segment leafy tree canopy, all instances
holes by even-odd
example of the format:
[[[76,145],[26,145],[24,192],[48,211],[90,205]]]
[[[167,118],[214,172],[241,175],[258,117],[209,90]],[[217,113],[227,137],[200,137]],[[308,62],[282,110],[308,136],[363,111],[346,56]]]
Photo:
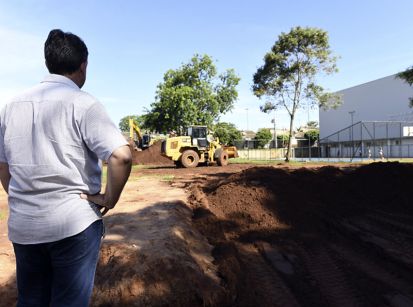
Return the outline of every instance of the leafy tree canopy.
[[[264,128],[263,129],[259,129],[254,139],[256,140],[258,148],[262,148],[267,144],[268,144],[271,139],[272,139],[272,135],[270,131],[270,129]]]
[[[128,115],[124,117],[119,121],[119,129],[124,132],[128,132],[130,127],[129,126],[129,118],[132,118],[134,122],[141,130],[146,128],[145,125],[145,117],[144,115],[138,116],[140,115]]]
[[[218,120],[220,115],[232,109],[238,95],[236,88],[240,79],[231,68],[219,75],[211,57],[207,55],[195,55],[188,63],[175,70],[169,70],[164,74],[163,82],[158,85],[156,93],[155,102],[151,103],[151,108],[145,116],[147,126],[156,131],[166,133],[172,130],[182,133],[191,125],[206,125],[211,127],[214,121]]]
[[[413,85],[413,66],[398,74],[397,75],[398,78],[402,79],[406,82],[411,86]],[[412,109],[413,105],[413,97],[410,97],[409,100],[409,105]]]
[[[286,155],[286,161],[289,160],[294,119],[297,109],[308,104],[312,106],[316,105],[325,108],[338,106],[341,102],[340,97],[334,94],[326,92],[322,86],[317,83],[316,76],[321,73],[331,74],[337,71],[336,62],[336,57],[332,56],[328,40],[328,35],[326,31],[316,28],[309,28],[296,27],[291,29],[289,33],[281,33],[270,51],[264,56],[264,65],[258,69],[253,78],[253,93],[260,98],[265,97],[269,100],[260,108],[264,112],[268,112],[280,106],[284,107],[287,111],[290,117],[290,125],[289,140]]]
[[[220,142],[227,145],[235,145],[235,141],[237,140],[241,140],[242,138],[241,132],[237,129],[235,125],[231,123],[221,122],[217,123],[214,127],[214,137],[218,137]]]
[[[284,134],[280,134],[282,135],[277,135],[277,139],[280,140],[284,141],[288,141],[288,135]]]
[[[308,121],[307,124],[307,128],[314,129],[318,129],[318,122],[316,121]]]
[[[317,130],[310,130],[304,133],[304,138],[309,139],[310,139],[310,142],[313,143],[317,140],[318,140],[319,136],[319,131]]]

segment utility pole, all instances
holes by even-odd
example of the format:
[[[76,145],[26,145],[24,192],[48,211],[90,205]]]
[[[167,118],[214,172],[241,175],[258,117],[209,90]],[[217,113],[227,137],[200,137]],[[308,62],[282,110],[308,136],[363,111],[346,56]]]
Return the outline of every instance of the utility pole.
[[[308,124],[310,121],[310,103],[311,102],[307,101],[307,127],[308,143],[308,157],[311,161],[311,146],[310,131],[308,125]]]
[[[246,129],[245,138],[247,143],[248,153],[249,151],[250,141],[248,135],[249,124],[248,123],[248,108],[245,108],[246,112]]]
[[[274,109],[274,120],[273,118],[274,126],[274,138],[275,148],[276,150],[278,146],[277,143],[277,138],[276,123],[276,109]]]
[[[250,130],[249,129],[248,120],[248,108],[244,109],[246,110],[246,121],[247,119],[246,125],[247,123],[246,128],[247,126],[246,131]]]

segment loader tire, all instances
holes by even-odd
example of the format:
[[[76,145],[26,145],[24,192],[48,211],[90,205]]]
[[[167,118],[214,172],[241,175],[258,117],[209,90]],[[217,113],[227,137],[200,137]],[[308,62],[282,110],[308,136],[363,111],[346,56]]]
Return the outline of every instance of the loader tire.
[[[221,166],[226,166],[228,163],[228,152],[226,150],[222,150],[218,157],[217,162],[218,165]]]
[[[199,158],[198,153],[193,150],[187,150],[183,152],[183,153],[180,160],[181,160],[181,164],[186,168],[193,168],[197,166],[199,161]]]

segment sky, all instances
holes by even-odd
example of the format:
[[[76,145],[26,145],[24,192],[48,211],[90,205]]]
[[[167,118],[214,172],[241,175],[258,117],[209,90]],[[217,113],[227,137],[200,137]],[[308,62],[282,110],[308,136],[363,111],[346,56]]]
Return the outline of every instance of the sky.
[[[333,54],[339,57],[337,64],[339,72],[333,75],[318,77],[318,82],[328,90],[333,92],[394,74],[413,65],[413,0],[388,0],[306,1],[248,0],[170,1],[164,0],[142,1],[78,0],[66,1],[44,0],[0,0],[0,107],[19,92],[40,82],[48,72],[44,65],[43,44],[50,30],[57,28],[76,34],[84,40],[89,50],[87,81],[83,89],[101,101],[116,125],[122,117],[133,114],[142,115],[154,100],[157,86],[162,81],[164,73],[170,69],[177,69],[192,58],[193,54],[207,54],[213,57],[219,73],[232,67],[241,80],[237,88],[239,95],[232,111],[220,117],[220,121],[231,122],[240,130],[254,130],[273,127],[271,120],[275,117],[276,128],[287,128],[289,124],[288,114],[283,108],[266,115],[258,108],[265,102],[254,96],[251,90],[253,75],[263,63],[263,57],[271,48],[280,34],[296,26],[320,28],[328,32],[330,45]],[[299,127],[310,121],[318,121],[318,109],[299,109],[294,126]]]

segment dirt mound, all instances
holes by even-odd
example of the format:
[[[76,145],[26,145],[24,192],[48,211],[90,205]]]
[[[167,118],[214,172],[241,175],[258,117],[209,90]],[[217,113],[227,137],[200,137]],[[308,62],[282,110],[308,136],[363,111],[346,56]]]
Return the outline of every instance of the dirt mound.
[[[294,170],[270,167],[254,167],[229,176],[225,179],[212,177],[205,182],[201,191],[205,197],[197,196],[203,203],[197,210],[193,222],[215,248],[215,257],[223,278],[229,282],[228,288],[235,289],[233,305],[316,306],[356,306],[413,305],[413,238],[413,213],[408,186],[413,181],[413,166],[409,164],[393,163],[375,163],[357,168],[342,169],[329,166],[315,169],[302,168]],[[195,200],[193,206],[200,206]]]
[[[147,149],[140,151],[132,150],[133,164],[144,165],[153,165],[170,166],[174,165],[173,161],[161,155],[161,147],[162,141],[157,141]]]
[[[413,179],[413,164],[381,162],[363,166],[321,167],[304,168],[282,165],[275,166],[229,165],[225,167],[198,167],[193,169],[147,168],[138,170],[141,175],[170,174],[175,178],[171,185],[155,181],[155,176],[137,181],[128,182],[121,206],[105,217],[107,233],[103,246],[96,276],[95,288],[91,306],[413,306],[413,211],[409,186]],[[8,306],[15,301],[15,279],[11,278],[8,285],[0,285],[0,306]],[[186,195],[183,188],[189,192],[190,209],[186,202]]]
[[[116,237],[118,233],[128,236],[117,242],[112,240],[106,241],[103,245],[96,275],[94,294],[91,306],[214,306],[218,302],[225,301],[224,288],[220,286],[219,278],[215,274],[213,266],[208,266],[208,262],[203,257],[210,254],[209,246],[200,241],[196,232],[191,231],[188,224],[191,211],[182,203],[171,203],[152,206],[133,214],[110,216],[106,224],[112,228],[112,236]],[[124,220],[129,218],[129,231],[125,231],[119,227]]]

